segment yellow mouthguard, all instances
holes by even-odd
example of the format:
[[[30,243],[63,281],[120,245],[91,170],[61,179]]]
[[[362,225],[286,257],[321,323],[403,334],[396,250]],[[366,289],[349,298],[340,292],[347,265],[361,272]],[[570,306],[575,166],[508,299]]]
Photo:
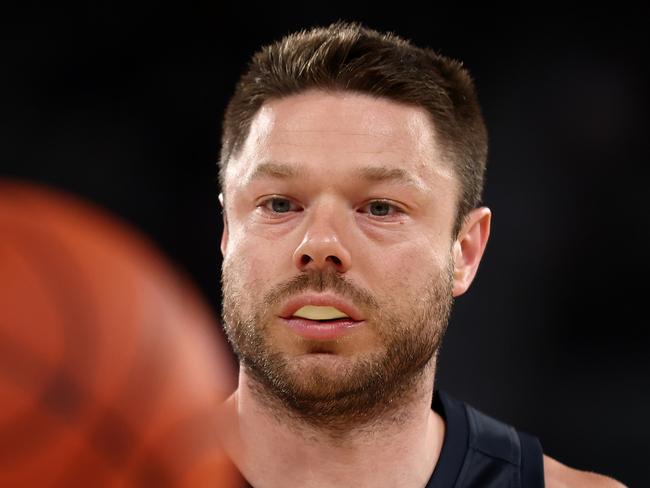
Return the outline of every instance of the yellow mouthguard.
[[[329,320],[350,317],[333,306],[321,306],[307,305],[302,307],[293,314],[293,316],[313,320]]]

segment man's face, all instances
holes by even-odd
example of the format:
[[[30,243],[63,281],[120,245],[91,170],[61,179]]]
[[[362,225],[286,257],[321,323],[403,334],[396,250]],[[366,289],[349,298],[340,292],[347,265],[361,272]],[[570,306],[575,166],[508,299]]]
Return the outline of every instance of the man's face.
[[[458,188],[450,163],[444,160],[425,110],[350,92],[310,91],[265,104],[253,120],[250,133],[239,155],[229,161],[225,183],[225,204],[227,227],[222,240],[225,329],[246,371],[254,381],[258,392],[281,403],[306,419],[334,422],[371,415],[396,403],[412,387],[437,350],[446,325],[452,298],[452,232]]]

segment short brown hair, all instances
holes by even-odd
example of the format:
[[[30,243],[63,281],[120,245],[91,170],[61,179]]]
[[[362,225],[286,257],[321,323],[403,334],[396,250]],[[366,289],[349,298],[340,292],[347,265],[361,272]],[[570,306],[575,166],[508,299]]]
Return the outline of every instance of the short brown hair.
[[[444,153],[452,163],[460,183],[461,191],[458,203],[454,234],[458,232],[464,218],[470,210],[480,204],[487,156],[487,134],[472,79],[461,63],[443,56],[430,49],[420,48],[391,33],[381,33],[356,23],[338,22],[327,27],[297,32],[263,48],[253,56],[247,70],[240,79],[224,115],[219,180],[225,192],[225,171],[229,158],[240,150],[248,134],[252,120],[264,103],[312,89],[353,91],[423,108],[429,113]]]

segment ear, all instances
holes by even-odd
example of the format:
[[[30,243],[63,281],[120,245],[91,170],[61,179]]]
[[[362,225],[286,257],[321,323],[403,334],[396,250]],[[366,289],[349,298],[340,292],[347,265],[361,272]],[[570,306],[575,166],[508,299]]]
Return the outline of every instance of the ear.
[[[228,240],[228,225],[224,197],[223,193],[219,193],[218,197],[222,208],[223,225],[223,229],[220,248],[223,256],[225,256]]]
[[[456,297],[461,295],[467,291],[475,276],[489,237],[491,220],[491,212],[489,208],[485,207],[481,207],[472,210],[467,216],[453,245],[454,273],[453,296]]]

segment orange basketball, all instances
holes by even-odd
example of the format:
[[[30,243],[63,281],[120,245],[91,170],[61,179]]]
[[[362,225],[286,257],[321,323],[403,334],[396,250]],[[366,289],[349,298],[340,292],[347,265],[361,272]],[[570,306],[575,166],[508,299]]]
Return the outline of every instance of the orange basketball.
[[[216,408],[234,386],[233,369],[227,348],[216,333],[216,322],[196,291],[144,239],[100,211],[63,194],[26,184],[0,180],[0,486],[156,486],[235,486],[238,480],[219,445]]]

